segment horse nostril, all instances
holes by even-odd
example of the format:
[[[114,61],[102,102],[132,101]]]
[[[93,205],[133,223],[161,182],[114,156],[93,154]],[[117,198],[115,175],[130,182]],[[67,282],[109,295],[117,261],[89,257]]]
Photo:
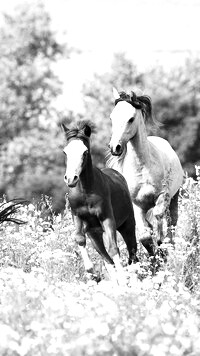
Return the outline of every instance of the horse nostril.
[[[76,174],[73,178],[68,178],[67,183],[68,187],[72,187],[71,188],[76,186],[79,180],[79,178]]]
[[[118,154],[121,150],[121,145],[119,143],[116,147],[116,151]]]
[[[64,180],[67,181],[67,175],[64,175]]]

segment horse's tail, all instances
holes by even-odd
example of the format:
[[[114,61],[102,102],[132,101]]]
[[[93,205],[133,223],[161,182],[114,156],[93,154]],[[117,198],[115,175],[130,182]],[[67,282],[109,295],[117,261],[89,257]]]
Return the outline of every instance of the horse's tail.
[[[0,206],[0,224],[6,221],[13,222],[17,224],[25,224],[26,222],[12,216],[18,211],[18,209],[21,207],[25,204],[29,203],[28,202],[27,200],[19,198],[18,198],[2,203]]]

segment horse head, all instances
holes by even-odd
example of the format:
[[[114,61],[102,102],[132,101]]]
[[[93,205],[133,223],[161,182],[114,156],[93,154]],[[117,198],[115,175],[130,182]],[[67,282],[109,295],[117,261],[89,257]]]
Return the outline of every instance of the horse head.
[[[114,87],[113,92],[115,100],[115,106],[110,116],[112,123],[112,135],[110,143],[110,147],[112,155],[120,156],[124,150],[125,147],[128,141],[134,137],[138,131],[138,127],[141,123],[141,120],[147,119],[152,116],[152,112],[151,101],[149,97],[145,95],[138,95],[133,91],[129,94],[123,91],[119,93]]]
[[[87,160],[90,155],[90,136],[93,129],[93,125],[88,122],[89,121],[81,120],[77,122],[76,126],[70,129],[63,124],[62,126],[64,130],[67,143],[63,150],[66,157],[66,171],[64,176],[64,180],[69,187],[75,187],[80,179],[80,176],[84,169],[86,165]]]

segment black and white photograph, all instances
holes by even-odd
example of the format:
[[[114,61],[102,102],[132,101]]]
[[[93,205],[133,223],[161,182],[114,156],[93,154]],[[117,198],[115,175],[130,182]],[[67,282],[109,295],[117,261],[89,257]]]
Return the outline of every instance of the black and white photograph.
[[[200,356],[200,39],[200,0],[8,0],[0,2],[0,356]]]

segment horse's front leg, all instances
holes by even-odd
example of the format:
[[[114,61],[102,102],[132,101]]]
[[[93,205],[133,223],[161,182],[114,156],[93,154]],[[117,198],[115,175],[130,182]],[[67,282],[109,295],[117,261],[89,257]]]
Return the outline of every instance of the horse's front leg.
[[[81,253],[84,264],[85,270],[90,273],[93,273],[93,265],[88,255],[86,248],[86,238],[85,234],[83,230],[83,223],[81,219],[78,216],[74,216],[75,232],[75,239],[79,247],[79,249]]]
[[[148,252],[150,256],[154,256],[155,254],[155,249],[152,236],[152,229],[151,224],[147,221],[146,216],[146,211],[145,211],[137,205],[133,204],[133,206],[135,217],[137,231],[139,239],[140,240],[142,244]]]
[[[153,214],[157,221],[156,220],[157,232],[157,241],[159,245],[163,242],[164,238],[163,227],[163,222],[164,218],[166,218],[168,227],[170,226],[169,216],[167,220],[167,214],[169,210],[170,202],[170,196],[168,191],[163,191],[159,196],[156,201],[155,206],[153,209]]]
[[[120,260],[119,254],[119,250],[117,246],[116,230],[116,226],[115,222],[114,217],[110,216],[112,217],[107,218],[102,221],[102,226],[104,231],[103,235],[103,239],[105,247],[109,255],[112,259],[114,263],[114,264],[109,263],[105,261],[107,271],[110,276],[111,280],[116,281],[120,284],[124,284],[126,281],[125,275]]]
[[[107,271],[111,279],[112,280],[116,280],[116,272],[114,266],[114,262],[113,260],[108,253],[105,247],[104,241],[103,238],[103,233],[104,235],[102,228],[92,228],[87,231],[87,234],[91,241],[93,245],[93,246],[96,250],[102,257],[104,261]]]

